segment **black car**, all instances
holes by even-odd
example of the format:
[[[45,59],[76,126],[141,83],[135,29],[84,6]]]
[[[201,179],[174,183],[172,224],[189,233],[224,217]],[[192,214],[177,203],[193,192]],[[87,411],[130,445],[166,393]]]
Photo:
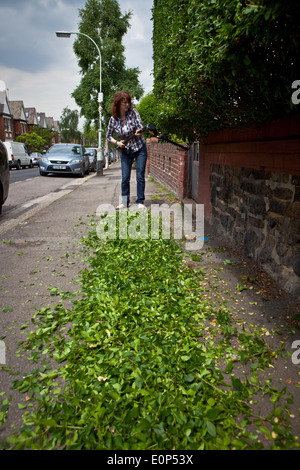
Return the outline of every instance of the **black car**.
[[[9,183],[10,179],[9,170],[8,156],[6,148],[3,144],[1,140],[0,141],[0,215],[2,212],[2,207],[8,196],[9,188]]]
[[[95,172],[96,172],[97,168],[97,148],[87,148],[86,151],[89,157],[90,167],[90,171]]]

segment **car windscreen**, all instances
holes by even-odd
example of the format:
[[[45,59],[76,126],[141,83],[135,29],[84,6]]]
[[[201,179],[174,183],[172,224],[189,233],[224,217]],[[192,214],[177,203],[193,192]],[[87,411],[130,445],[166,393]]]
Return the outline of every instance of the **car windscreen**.
[[[69,154],[77,155],[81,155],[81,147],[77,146],[65,146],[61,145],[63,146],[55,146],[51,147],[48,151],[49,154],[60,154],[71,155]]]

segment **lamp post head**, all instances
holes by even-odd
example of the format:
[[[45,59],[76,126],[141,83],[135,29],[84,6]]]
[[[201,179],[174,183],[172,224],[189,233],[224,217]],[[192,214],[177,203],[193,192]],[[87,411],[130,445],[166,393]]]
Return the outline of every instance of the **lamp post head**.
[[[57,33],[56,31],[56,36],[62,38],[70,38],[71,34],[72,34],[71,32],[59,31]]]

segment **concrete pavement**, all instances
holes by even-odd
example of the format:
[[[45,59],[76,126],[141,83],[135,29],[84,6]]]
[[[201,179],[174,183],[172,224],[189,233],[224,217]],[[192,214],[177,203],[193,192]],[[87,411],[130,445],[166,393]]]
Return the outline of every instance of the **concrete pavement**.
[[[34,366],[19,348],[18,342],[25,340],[26,325],[30,325],[32,317],[36,310],[58,304],[58,291],[68,291],[76,294],[81,285],[77,283],[81,271],[85,266],[84,255],[80,246],[80,239],[90,230],[89,223],[100,204],[109,203],[115,206],[119,203],[121,172],[120,163],[115,163],[105,170],[103,178],[93,175],[79,180],[70,178],[70,184],[48,197],[33,201],[28,210],[12,214],[0,222],[0,339],[5,345],[5,363],[0,373],[1,384],[0,392],[6,392],[2,399],[12,396],[7,422],[0,429],[0,441],[11,433],[11,425],[20,426],[23,412],[17,405],[26,399],[10,388],[13,381],[17,376],[11,375],[9,371],[29,372]],[[287,352],[293,353],[292,345],[295,340],[300,340],[299,332],[292,322],[292,315],[298,312],[299,306],[295,300],[284,294],[280,294],[276,285],[253,265],[242,257],[230,247],[226,246],[226,241],[216,234],[211,227],[205,227],[205,234],[209,239],[204,245],[200,260],[192,261],[192,251],[186,255],[192,267],[196,269],[203,269],[206,274],[203,282],[204,294],[208,300],[218,305],[226,300],[228,306],[237,317],[265,329],[265,335],[268,341],[277,346],[284,344]],[[291,420],[294,431],[300,436],[299,425],[300,396],[299,392],[300,378],[300,364],[293,364],[291,356],[278,358],[275,369],[270,369],[266,373],[273,376],[275,382],[287,387],[294,397],[294,403],[291,407]],[[146,207],[153,203],[160,204],[164,202],[171,204],[168,192],[149,179],[146,183]],[[133,204],[136,194],[135,171],[132,171],[131,198]]]
[[[26,325],[30,325],[35,311],[55,305],[59,302],[56,292],[63,291],[76,292],[79,288],[76,281],[85,265],[80,243],[82,236],[88,233],[91,216],[95,215],[98,205],[105,203],[118,205],[120,192],[121,172],[120,161],[104,170],[104,176],[91,175],[84,178],[70,178],[70,183],[63,185],[60,190],[43,197],[35,199],[0,218],[0,339],[6,350],[0,349],[2,356],[2,371],[0,368],[0,392],[6,392],[2,399],[12,396],[8,420],[0,430],[0,441],[11,433],[10,426],[22,424],[22,410],[18,410],[18,404],[25,398],[9,388],[18,376],[10,374],[10,370],[29,373],[33,365],[19,349],[18,343],[25,340]],[[149,202],[157,188],[157,184],[148,181],[146,197]],[[136,193],[135,173],[133,169],[131,186],[132,202],[134,204]],[[3,354],[5,354],[5,364],[3,364]]]

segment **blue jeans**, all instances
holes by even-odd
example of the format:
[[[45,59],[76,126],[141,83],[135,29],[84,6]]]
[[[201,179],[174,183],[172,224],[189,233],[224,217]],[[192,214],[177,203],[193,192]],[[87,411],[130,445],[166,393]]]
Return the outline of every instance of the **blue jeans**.
[[[121,156],[122,181],[121,185],[122,195],[122,203],[128,206],[130,201],[130,184],[131,170],[134,159],[136,160],[136,171],[137,191],[137,195],[136,204],[143,204],[145,197],[145,171],[147,156],[147,147],[145,143],[144,145],[139,151],[132,153],[127,153],[123,149]]]

